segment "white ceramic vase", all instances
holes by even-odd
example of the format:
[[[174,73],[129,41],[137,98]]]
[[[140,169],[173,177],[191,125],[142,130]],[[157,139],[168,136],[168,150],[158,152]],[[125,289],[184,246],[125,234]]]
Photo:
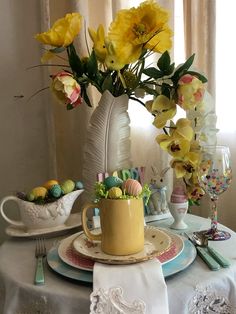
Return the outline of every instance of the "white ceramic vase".
[[[101,173],[111,173],[117,170],[124,169],[129,169],[131,165],[130,124],[130,120],[128,112],[128,103],[129,99],[127,95],[122,95],[118,97],[114,97],[107,89],[103,94],[91,117],[88,128],[86,142],[84,150],[83,172],[82,175],[85,191],[88,196],[94,193],[94,185],[97,180],[97,175]]]

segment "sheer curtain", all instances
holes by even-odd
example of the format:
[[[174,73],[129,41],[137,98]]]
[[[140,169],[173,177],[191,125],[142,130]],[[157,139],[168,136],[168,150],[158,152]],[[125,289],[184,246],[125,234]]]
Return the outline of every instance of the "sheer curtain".
[[[183,0],[184,6],[185,41],[186,55],[189,56],[196,52],[195,63],[196,67],[204,72],[208,78],[208,84],[207,88],[214,98],[216,106],[215,107],[218,120],[216,127],[220,128],[217,137],[217,143],[220,145],[226,145],[230,147],[232,158],[232,163],[233,173],[235,173],[236,165],[235,155],[236,155],[234,118],[231,112],[231,108],[232,94],[227,92],[234,89],[234,77],[230,80],[232,60],[227,53],[230,49],[229,45],[232,42],[227,40],[233,36],[234,23],[235,2],[230,0],[226,7],[221,1],[209,0],[193,1],[195,0]],[[235,181],[233,180],[230,188],[220,196],[219,200],[218,221],[225,224],[236,231],[236,215],[234,206],[235,202],[234,192],[235,188]],[[201,207],[195,207],[193,211],[203,216],[208,216],[210,203],[206,196],[201,203]],[[225,29],[232,30],[232,35],[225,36]],[[232,45],[231,51],[235,50]],[[227,117],[226,111],[229,113]]]
[[[73,178],[81,178],[82,174],[83,160],[83,148],[86,136],[86,128],[93,109],[83,105],[70,112],[66,112],[52,100],[53,104],[52,117],[48,123],[53,123],[53,133],[50,134],[51,140],[51,154],[56,166],[56,171],[55,176],[60,178],[65,176]],[[109,0],[99,0],[99,7],[96,0],[76,1],[60,1],[60,6],[56,0],[41,0],[42,31],[46,31],[54,21],[69,12],[80,12],[84,19],[84,27],[81,31],[78,39],[76,43],[78,49],[82,55],[87,55],[87,50],[85,40],[85,30],[88,26],[97,29],[99,24],[103,24],[107,29],[117,10],[137,5],[143,1],[137,0],[128,1],[122,0],[111,1]],[[149,181],[151,174],[151,166],[154,165],[160,170],[166,167],[168,163],[166,155],[161,152],[155,140],[157,133],[157,129],[151,125],[153,118],[147,110],[138,103],[131,101],[129,103],[129,113],[131,121],[131,157],[133,166],[146,166],[146,180]],[[158,1],[158,3],[170,11],[171,26],[173,27],[173,6],[174,2],[170,0],[166,1]],[[100,97],[94,90],[90,90],[94,105],[95,107]],[[171,184],[172,180],[171,171],[168,173],[171,190]]]
[[[55,102],[48,88],[37,94],[38,91],[49,86],[49,73],[57,72],[57,68],[37,66],[44,51],[42,45],[33,38],[35,34],[45,31],[58,19],[73,11],[79,11],[85,18],[86,23],[76,41],[77,47],[82,54],[87,54],[84,33],[85,27],[89,26],[96,29],[101,22],[107,28],[116,11],[120,9],[138,5],[142,1],[128,0],[59,0],[1,0],[1,25],[0,34],[3,44],[0,51],[1,72],[0,70],[1,88],[0,140],[2,149],[0,159],[0,171],[2,180],[0,182],[0,198],[14,194],[18,191],[28,192],[34,187],[44,183],[50,178],[67,179],[81,179],[83,164],[83,147],[85,142],[87,125],[94,108],[83,105],[72,111],[66,111],[64,107]],[[166,157],[160,151],[155,139],[157,131],[152,125],[152,116],[139,103],[130,103],[132,156],[133,166],[139,166],[143,165],[147,167],[147,182],[151,164],[161,169],[166,167]],[[159,3],[170,10],[171,20],[173,19],[173,0],[163,1]],[[6,236],[4,230],[8,225],[0,218],[0,244]],[[17,210],[14,205],[10,203],[5,205],[15,218]],[[94,106],[96,105],[100,96],[93,90],[91,94]],[[35,92],[36,95],[28,101]],[[58,58],[56,62],[61,62]]]
[[[218,127],[220,130],[218,136],[219,144],[229,146],[231,153],[231,157],[233,173],[233,180],[229,189],[220,197],[219,210],[219,216],[222,221],[236,231],[236,213],[235,208],[236,196],[235,198],[236,182],[235,178],[236,176],[236,131],[235,116],[234,93],[235,87],[234,54],[235,48],[234,41],[230,39],[234,38],[234,31],[236,26],[235,15],[236,5],[235,1],[232,0],[227,2],[227,6],[221,1],[216,1],[216,110],[218,118]],[[226,34],[226,29],[227,31],[227,37]]]

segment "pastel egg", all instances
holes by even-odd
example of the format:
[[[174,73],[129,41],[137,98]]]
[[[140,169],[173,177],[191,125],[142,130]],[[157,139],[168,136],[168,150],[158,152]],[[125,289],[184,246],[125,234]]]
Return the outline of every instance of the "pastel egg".
[[[108,190],[113,187],[121,187],[123,182],[123,180],[122,180],[118,177],[114,176],[110,176],[106,178],[105,178],[104,182],[103,182],[106,187]]]
[[[53,180],[47,180],[49,181],[45,182],[43,186],[48,190],[50,190],[50,188],[54,185],[55,185],[59,184],[57,180],[51,179]]]
[[[61,186],[58,184],[53,185],[50,189],[50,193],[53,197],[58,198],[61,196],[62,192]]]
[[[112,199],[116,199],[121,197],[122,195],[122,190],[118,187],[111,187],[113,188],[109,189],[108,194],[108,198]]]
[[[83,189],[84,187],[83,183],[80,181],[76,181],[75,184],[76,189]]]
[[[34,197],[34,200],[38,200],[36,199],[40,198],[44,199],[46,196],[48,191],[46,191],[48,190],[44,187],[39,186],[41,187],[36,187],[28,194],[30,195],[31,193],[31,197]]]
[[[141,185],[137,180],[133,179],[128,179],[123,183],[122,187],[126,194],[130,195],[131,196],[138,196],[142,191],[142,187]]]
[[[75,187],[75,185],[74,181],[73,181],[69,179],[67,181],[66,179],[63,183],[62,181],[61,187],[62,191],[63,194],[67,194],[73,191]]]
[[[28,193],[26,197],[27,200],[31,202],[33,201],[35,197],[34,198],[34,194],[30,193]]]

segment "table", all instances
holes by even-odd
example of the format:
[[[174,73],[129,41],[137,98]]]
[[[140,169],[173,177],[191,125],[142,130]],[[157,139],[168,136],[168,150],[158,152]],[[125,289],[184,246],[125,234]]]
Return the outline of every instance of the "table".
[[[37,313],[50,314],[80,314],[89,313],[89,308],[90,304],[89,297],[92,290],[91,285],[82,284],[74,281],[70,281],[52,271],[47,265],[45,269],[46,284],[43,286],[35,286],[33,283],[35,268],[35,263],[34,252],[35,244],[33,240],[26,238],[22,239],[12,238],[4,243],[0,248],[0,313],[7,314],[19,313],[30,314]],[[166,279],[167,284],[170,314],[213,313],[236,313],[236,233],[221,225],[220,228],[227,230],[232,234],[231,239],[226,241],[209,243],[215,248],[219,250],[224,256],[230,259],[232,266],[227,269],[222,269],[216,272],[210,271],[203,261],[199,257],[185,270],[171,277]],[[192,230],[204,229],[210,227],[210,220],[192,215],[188,214],[185,220]],[[151,223],[157,226],[167,227],[172,223],[173,218],[163,220]],[[47,239],[46,243],[48,250],[56,241],[68,235]],[[213,309],[219,308],[216,312],[210,312],[209,303]]]

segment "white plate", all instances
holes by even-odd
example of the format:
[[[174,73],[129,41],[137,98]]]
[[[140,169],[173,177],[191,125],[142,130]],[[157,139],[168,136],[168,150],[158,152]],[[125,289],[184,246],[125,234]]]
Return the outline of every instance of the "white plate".
[[[73,242],[73,246],[76,251],[81,255],[92,260],[97,261],[102,263],[113,264],[128,264],[137,263],[143,261],[148,260],[160,255],[168,250],[171,244],[171,238],[166,232],[162,231],[155,227],[151,226],[146,226],[144,231],[144,248],[142,251],[135,254],[119,256],[115,255],[111,255],[104,253],[101,249],[101,242],[95,241],[91,242],[84,233],[79,234]]]
[[[65,224],[55,227],[40,229],[31,230],[27,232],[23,229],[25,228],[10,225],[5,229],[7,235],[14,237],[25,237],[23,238],[42,236],[46,237],[51,236],[62,234],[68,231],[78,227],[81,226],[81,214],[79,213],[73,213],[75,214],[71,214],[65,223]]]
[[[61,241],[58,247],[58,254],[62,261],[67,264],[75,268],[89,271],[93,271],[93,267],[95,262],[88,258],[85,258],[78,253],[73,247],[73,242],[82,232],[71,235]],[[176,258],[182,252],[184,248],[183,239],[179,236],[169,231],[165,231],[171,238],[171,244],[168,250],[162,254],[156,257],[163,265]]]

